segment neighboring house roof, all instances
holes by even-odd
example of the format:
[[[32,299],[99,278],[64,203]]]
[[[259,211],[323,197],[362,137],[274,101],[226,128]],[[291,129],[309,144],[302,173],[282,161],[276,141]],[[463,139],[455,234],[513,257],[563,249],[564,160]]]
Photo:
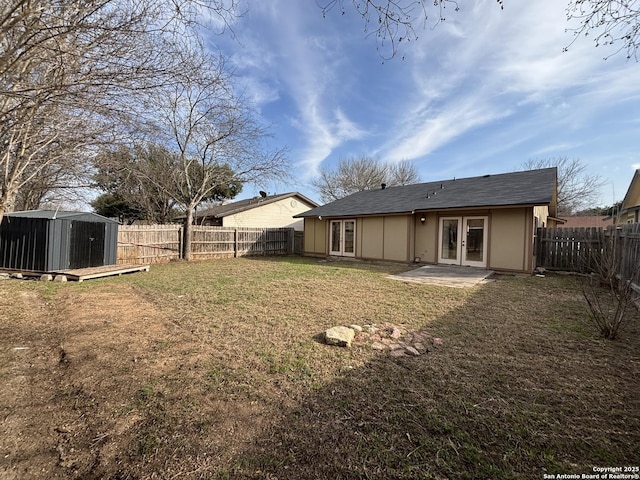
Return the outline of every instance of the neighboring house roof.
[[[640,169],[636,169],[629,187],[621,205],[621,213],[624,213],[629,210],[635,210],[640,209]]]
[[[314,217],[323,216],[327,217],[396,214],[418,211],[440,210],[457,208],[511,206],[516,205],[549,205],[555,200],[554,196],[557,171],[556,167],[528,171],[440,181],[362,191],[294,216],[297,217]]]
[[[28,211],[21,211],[6,213],[3,215],[6,217],[34,218],[54,220],[57,219],[68,219],[88,222],[111,223],[119,223],[118,221],[90,212],[63,211],[57,210],[32,210]]]
[[[307,203],[312,207],[316,207],[319,205],[312,200],[297,192],[292,192],[288,193],[261,197],[256,197],[216,206],[198,211],[195,216],[198,218],[210,217],[217,218],[221,218],[249,210],[295,196]]]
[[[567,228],[597,227],[605,227],[613,224],[613,219],[609,216],[566,216],[561,219],[565,221],[560,227]]]

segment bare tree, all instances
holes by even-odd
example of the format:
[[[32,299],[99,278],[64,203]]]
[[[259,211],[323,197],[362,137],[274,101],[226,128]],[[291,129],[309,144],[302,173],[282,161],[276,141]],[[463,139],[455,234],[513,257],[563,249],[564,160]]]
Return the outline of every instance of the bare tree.
[[[592,319],[599,332],[604,338],[611,339],[617,338],[621,330],[633,322],[637,322],[640,318],[640,313],[638,309],[638,294],[636,290],[640,284],[640,244],[630,228],[625,231],[624,226],[620,228],[610,228],[600,234],[600,248],[593,249],[593,256],[588,259],[589,264],[585,266],[592,271],[591,275],[581,278],[582,292],[590,311]]]
[[[445,20],[448,10],[457,12],[460,8],[457,1],[453,0],[361,0],[325,0],[318,3],[325,17],[332,10],[337,9],[344,15],[348,9],[345,4],[351,3],[355,11],[363,18],[365,25],[364,30],[366,35],[375,37],[378,52],[382,58],[387,59],[393,58],[397,53],[399,44],[419,39],[415,26],[419,22],[426,24],[430,22],[434,25]]]
[[[634,0],[570,0],[567,9],[567,20],[578,22],[578,26],[568,29],[574,33],[576,39],[581,35],[587,36],[591,34],[595,34],[594,41],[596,47],[607,45],[619,47],[610,56],[625,50],[628,59],[633,58],[638,61],[637,52],[640,43],[640,4]]]
[[[246,183],[263,184],[271,179],[287,177],[287,160],[283,149],[268,151],[264,144],[269,132],[256,121],[254,113],[248,108],[243,98],[235,96],[231,88],[231,77],[226,73],[223,59],[206,55],[201,48],[181,52],[181,60],[187,72],[178,83],[168,86],[152,98],[151,102],[158,113],[158,130],[169,133],[163,143],[176,154],[175,168],[171,176],[148,178],[166,191],[186,212],[183,247],[183,258],[190,261],[191,255],[192,227],[195,209],[202,201],[215,199],[211,195],[223,185],[231,186]]]
[[[99,143],[108,143],[119,129],[138,126],[133,121],[138,94],[174,81],[181,68],[174,51],[197,36],[192,26],[204,9],[209,9],[224,19],[233,12],[236,0],[88,0],[81,2],[70,0],[16,0],[0,3],[0,220],[6,210],[13,209],[19,192],[43,170],[61,162],[63,146],[69,163],[88,158]]]
[[[600,190],[606,182],[599,175],[588,174],[586,171],[586,165],[576,158],[572,159],[565,157],[556,157],[545,159],[531,159],[523,163],[522,167],[528,169],[537,169],[542,168],[557,167],[558,171],[557,184],[557,203],[559,215],[570,215],[574,212],[588,206],[592,206],[597,203],[600,197]]]
[[[344,15],[349,9],[349,3],[364,22],[365,35],[375,36],[378,53],[386,59],[396,56],[400,43],[418,39],[417,26],[421,23],[423,29],[427,24],[432,27],[445,20],[449,12],[458,12],[461,8],[456,0],[317,0],[324,16],[336,8]],[[636,0],[569,0],[566,11],[568,23],[577,22],[577,26],[569,26],[567,30],[573,32],[576,39],[581,35],[595,34],[595,46],[618,45],[613,54],[626,50],[627,58],[637,58],[637,52],[640,41],[640,7]],[[503,0],[496,0],[499,7],[503,9]]]
[[[388,186],[394,186],[415,183],[419,182],[419,175],[414,165],[407,161],[403,161],[396,164],[385,164],[366,156],[358,158],[349,158],[340,160],[335,170],[325,168],[321,169],[317,178],[313,180],[312,184],[324,202],[330,202],[359,191],[378,188],[384,183]]]

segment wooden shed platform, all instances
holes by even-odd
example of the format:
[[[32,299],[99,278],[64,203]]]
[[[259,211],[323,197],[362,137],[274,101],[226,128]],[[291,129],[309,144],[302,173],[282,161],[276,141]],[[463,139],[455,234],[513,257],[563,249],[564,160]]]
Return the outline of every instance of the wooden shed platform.
[[[67,270],[56,272],[54,273],[58,275],[65,275],[68,280],[81,282],[85,280],[118,275],[118,276],[123,274],[143,271],[148,272],[151,266],[147,265],[106,265],[102,266]]]

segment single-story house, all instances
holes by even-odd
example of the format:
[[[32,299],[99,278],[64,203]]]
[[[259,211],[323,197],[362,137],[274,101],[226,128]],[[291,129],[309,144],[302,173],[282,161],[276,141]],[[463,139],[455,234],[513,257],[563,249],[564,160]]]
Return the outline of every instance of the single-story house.
[[[362,191],[297,215],[304,220],[304,250],[305,255],[354,257],[361,259],[462,265],[517,272],[532,272],[535,267],[534,254],[534,237],[537,227],[554,226],[561,220],[555,217],[557,208],[557,168],[547,168],[528,171],[424,183]]]
[[[293,217],[319,205],[314,201],[297,192],[293,192],[274,195],[267,195],[262,192],[260,196],[215,206],[197,211],[194,217],[197,225],[232,227],[271,228],[293,228],[299,231],[303,231],[303,221]]]
[[[615,223],[640,223],[640,169],[636,169],[635,172],[627,192],[622,203],[619,215],[614,219]]]

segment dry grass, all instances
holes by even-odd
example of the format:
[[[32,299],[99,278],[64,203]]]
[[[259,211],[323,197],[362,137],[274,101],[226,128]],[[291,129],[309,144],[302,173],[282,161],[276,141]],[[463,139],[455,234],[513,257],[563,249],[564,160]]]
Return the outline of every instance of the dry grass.
[[[312,259],[244,259],[158,265],[148,273],[74,284],[7,281],[0,283],[0,380],[5,387],[0,393],[0,478],[91,478],[126,479],[159,478],[398,478],[542,478],[543,473],[589,473],[593,466],[637,465],[640,454],[640,356],[638,326],[634,325],[616,342],[599,339],[592,328],[580,289],[567,277],[498,277],[495,282],[465,290],[402,283],[384,278],[405,269],[401,266],[317,261]],[[420,357],[392,358],[361,343],[348,350],[325,346],[314,339],[328,327],[339,324],[386,323],[401,325],[406,331],[425,330],[443,339],[443,345]]]

